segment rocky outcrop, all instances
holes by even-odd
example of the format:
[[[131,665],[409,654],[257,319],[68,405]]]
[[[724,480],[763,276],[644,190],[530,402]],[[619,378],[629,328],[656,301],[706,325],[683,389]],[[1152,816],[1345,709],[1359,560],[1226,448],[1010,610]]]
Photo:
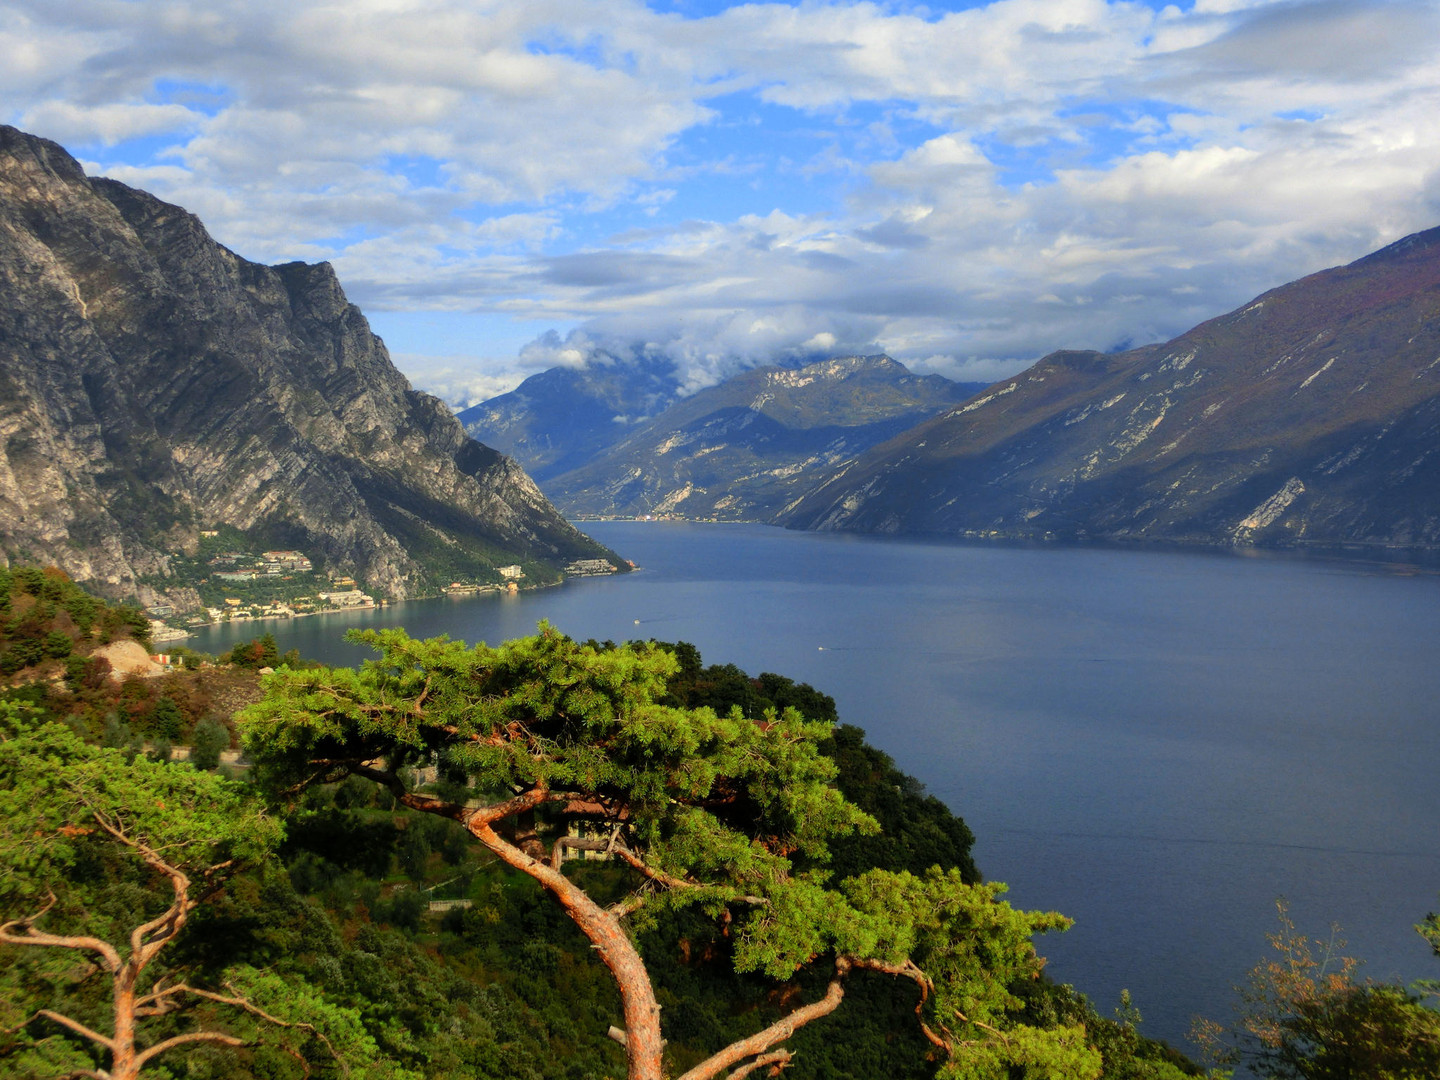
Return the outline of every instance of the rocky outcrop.
[[[591,462],[543,480],[547,494],[570,514],[608,516],[672,515],[694,519],[766,522],[819,478],[864,451],[965,398],[979,388],[974,384],[958,384],[938,376],[917,376],[886,356],[856,356],[816,361],[801,367],[766,367],[749,370],[679,400],[651,420],[637,426]]]
[[[458,575],[486,578],[497,564],[524,562],[533,578],[555,577],[566,560],[609,554],[564,521],[515,462],[469,438],[441,401],[412,390],[326,264],[267,267],[246,261],[213,241],[193,214],[112,180],[88,177],[60,146],[9,128],[0,128],[0,542],[7,557],[52,562],[113,595],[151,596],[166,587],[172,553],[194,550],[200,530],[225,523],[279,546],[297,547],[393,598],[426,592]]]
[[[1062,352],[875,449],[799,499],[782,518],[791,527],[932,535],[1198,544],[1428,549],[1440,549],[1440,233],[1440,228],[1412,236],[1346,267],[1331,269],[1279,288],[1168,343],[1117,354]]]

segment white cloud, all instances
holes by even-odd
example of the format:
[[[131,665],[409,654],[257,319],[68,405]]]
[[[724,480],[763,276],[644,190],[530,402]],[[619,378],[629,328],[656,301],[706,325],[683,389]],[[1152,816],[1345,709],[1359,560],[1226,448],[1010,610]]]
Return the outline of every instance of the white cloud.
[[[415,388],[438,397],[455,409],[459,410],[512,390],[523,380],[524,375],[513,371],[494,372],[483,370],[483,359],[472,356],[444,356],[396,353],[391,358],[407,375]]]
[[[204,115],[179,105],[170,104],[118,103],[88,106],[66,101],[44,101],[26,112],[20,119],[25,128],[42,129],[58,141],[113,144],[128,139],[158,134],[172,134],[200,128],[205,120]]]
[[[811,352],[886,349],[926,370],[996,375],[1055,347],[1103,347],[1171,335],[1266,288],[1434,224],[1440,213],[1440,10],[1434,2],[1202,0],[1186,11],[1118,0],[1006,0],[934,17],[876,3],[745,4],[703,20],[656,13],[637,0],[184,0],[165,4],[0,0],[0,81],[9,120],[84,148],[108,173],[193,209],[222,241],[254,259],[331,258],[353,298],[370,309],[498,313],[582,330],[510,357],[438,355],[395,341],[411,373],[452,400],[550,363],[583,363],[596,349],[673,351],[694,386],[743,364]],[[753,151],[735,131],[779,109],[807,132],[778,148],[760,119]],[[837,195],[811,201],[784,176],[810,175]],[[775,191],[773,206],[734,198],[741,186]]]

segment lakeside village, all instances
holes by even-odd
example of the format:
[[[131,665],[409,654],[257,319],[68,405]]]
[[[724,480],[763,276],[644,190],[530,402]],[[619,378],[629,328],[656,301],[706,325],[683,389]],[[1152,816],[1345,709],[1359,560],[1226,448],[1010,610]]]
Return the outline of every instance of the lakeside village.
[[[230,549],[217,551],[220,533],[204,531],[200,555],[179,568],[199,594],[203,607],[199,612],[181,613],[170,603],[157,603],[145,609],[155,643],[180,641],[196,630],[216,623],[294,618],[383,606],[386,601],[364,592],[352,577],[337,573],[317,573],[309,556],[298,550],[269,550],[258,554]],[[499,583],[451,582],[442,592],[453,597],[489,593],[518,593],[526,576],[520,564],[497,567]],[[617,572],[617,568],[604,558],[571,561],[563,570],[567,577],[599,576]]]

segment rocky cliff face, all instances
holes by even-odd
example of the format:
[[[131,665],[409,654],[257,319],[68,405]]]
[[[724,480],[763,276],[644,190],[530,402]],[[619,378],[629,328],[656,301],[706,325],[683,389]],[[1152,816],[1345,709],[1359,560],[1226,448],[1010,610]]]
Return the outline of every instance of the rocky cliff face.
[[[784,518],[793,527],[921,534],[1243,545],[1440,549],[1440,233],[1439,229],[1410,237],[1364,259],[1283,286],[1170,342],[1114,355],[1062,351],[870,452],[800,500]]]
[[[696,519],[768,521],[830,470],[979,390],[976,384],[958,384],[938,376],[917,376],[887,356],[824,359],[798,368],[765,367],[747,371],[675,402],[653,419],[635,426],[620,440],[586,464],[543,480],[547,494],[571,514],[629,516],[671,514]]]
[[[327,265],[257,266],[216,244],[193,215],[115,181],[86,177],[74,159],[54,143],[0,126],[0,542],[7,557],[50,561],[118,596],[163,590],[171,552],[193,550],[200,530],[226,523],[279,544],[303,547],[375,590],[404,598],[464,574],[485,578],[497,563],[527,562],[542,578],[568,559],[607,554],[563,520],[514,461],[470,439],[440,401],[411,389]]]

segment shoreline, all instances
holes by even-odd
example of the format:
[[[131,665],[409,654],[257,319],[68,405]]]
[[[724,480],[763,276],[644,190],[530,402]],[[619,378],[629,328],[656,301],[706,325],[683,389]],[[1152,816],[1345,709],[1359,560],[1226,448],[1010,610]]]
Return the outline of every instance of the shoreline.
[[[168,633],[162,638],[152,637],[152,644],[177,643],[236,623],[287,622],[297,619],[387,608],[414,601],[430,601],[440,599],[462,600],[492,595],[502,597],[562,586],[571,578],[583,579],[611,575],[597,574],[577,574],[563,577],[557,581],[524,585],[513,590],[497,585],[481,585],[456,589],[446,588],[433,593],[420,594],[399,599],[383,599],[362,604],[355,604],[323,610],[249,616],[237,616],[185,629],[166,626]]]

